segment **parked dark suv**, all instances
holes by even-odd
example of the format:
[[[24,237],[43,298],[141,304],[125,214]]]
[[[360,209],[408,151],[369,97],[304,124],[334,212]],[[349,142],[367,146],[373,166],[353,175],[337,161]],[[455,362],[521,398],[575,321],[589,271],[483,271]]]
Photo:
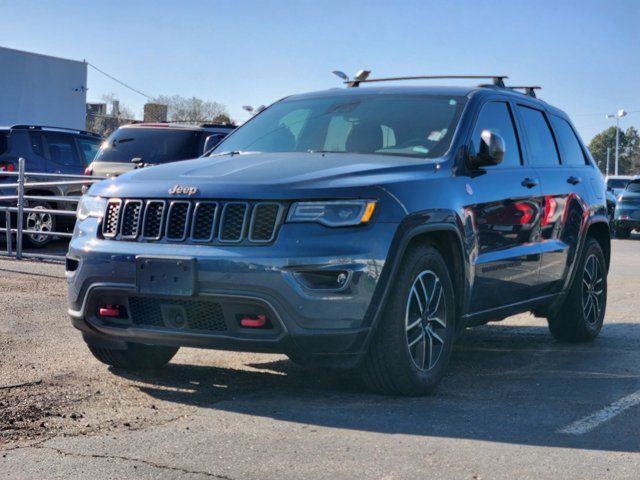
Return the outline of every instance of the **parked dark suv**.
[[[565,113],[532,96],[505,87],[501,76],[493,84],[476,87],[372,87],[337,89],[288,97],[263,110],[221,143],[212,156],[135,172],[92,186],[77,214],[79,219],[68,255],[69,314],[94,355],[102,362],[126,369],[159,367],[171,359],[180,346],[286,353],[298,363],[361,369],[368,384],[378,391],[414,395],[431,392],[444,374],[456,335],[462,329],[528,311],[547,318],[551,332],[560,341],[580,342],[593,340],[601,330],[606,307],[610,241],[603,179]]]
[[[25,157],[25,171],[30,172],[82,175],[100,147],[102,140],[100,135],[85,131],[64,128],[27,125],[17,125],[0,129],[0,190],[3,183],[14,183],[17,179],[13,176],[2,176],[1,172],[18,171],[18,158]],[[48,213],[31,212],[25,215],[25,228],[34,231],[47,231],[72,230],[75,218],[67,216],[55,216]],[[81,185],[68,185],[50,186],[29,187],[25,192],[29,195],[52,196],[81,195]],[[31,200],[28,207],[40,209],[75,209],[75,205],[65,202]],[[35,247],[43,247],[53,239],[49,235],[34,233],[24,236],[26,242]],[[1,190],[3,195],[15,195],[15,188],[9,191]],[[52,181],[50,179],[30,177],[30,181]]]
[[[102,146],[92,162],[86,170],[86,175],[105,176],[116,176],[142,166],[150,166],[198,157],[211,150],[227,135],[237,127],[232,125],[212,124],[195,125],[160,123],[141,123],[122,126],[112,133]]]
[[[615,233],[617,238],[625,239],[630,238],[632,230],[640,230],[640,177],[636,177],[628,182],[625,188],[618,197],[614,217]]]

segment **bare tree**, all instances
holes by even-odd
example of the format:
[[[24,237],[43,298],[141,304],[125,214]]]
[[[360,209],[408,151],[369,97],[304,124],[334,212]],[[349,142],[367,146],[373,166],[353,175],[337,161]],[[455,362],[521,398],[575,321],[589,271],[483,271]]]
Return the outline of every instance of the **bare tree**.
[[[230,120],[226,106],[220,103],[213,101],[206,101],[196,97],[186,98],[179,95],[171,96],[159,96],[153,102],[168,105],[168,117],[170,121],[200,123],[220,121],[220,119],[226,120]]]
[[[114,102],[117,102],[118,110],[114,116],[121,119],[125,119],[132,120],[134,117],[132,110],[121,103],[120,102],[117,97],[114,93],[102,94],[101,99],[102,101],[108,104],[114,104]]]

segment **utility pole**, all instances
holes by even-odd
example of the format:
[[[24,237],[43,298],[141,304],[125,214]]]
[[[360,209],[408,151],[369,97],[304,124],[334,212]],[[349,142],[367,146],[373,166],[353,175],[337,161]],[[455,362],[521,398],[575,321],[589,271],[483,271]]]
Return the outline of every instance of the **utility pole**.
[[[627,115],[627,111],[620,109],[614,114],[607,114],[605,117],[611,119],[616,118],[616,133],[615,154],[615,175],[618,176],[619,158],[619,122],[621,118]]]

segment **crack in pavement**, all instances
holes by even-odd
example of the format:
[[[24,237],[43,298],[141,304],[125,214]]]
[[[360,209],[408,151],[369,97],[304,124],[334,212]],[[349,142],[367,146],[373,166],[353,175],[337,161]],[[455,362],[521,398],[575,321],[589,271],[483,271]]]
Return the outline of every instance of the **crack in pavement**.
[[[225,475],[220,475],[205,471],[193,470],[167,465],[160,464],[153,461],[116,455],[92,454],[84,454],[66,451],[59,448],[40,444],[32,447],[38,449],[44,449],[52,451],[62,455],[66,455],[74,457],[119,460],[128,462],[139,463],[155,468],[163,470],[168,470],[186,474],[202,475],[207,477],[214,478],[221,480],[234,480],[233,478]]]

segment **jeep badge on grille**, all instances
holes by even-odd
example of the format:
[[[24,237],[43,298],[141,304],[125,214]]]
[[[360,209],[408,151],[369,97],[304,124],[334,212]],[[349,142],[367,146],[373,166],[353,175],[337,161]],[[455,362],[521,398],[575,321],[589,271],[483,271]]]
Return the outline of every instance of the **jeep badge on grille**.
[[[177,194],[193,195],[197,193],[198,193],[198,188],[194,186],[187,186],[175,185],[169,189],[168,193],[172,195]]]

